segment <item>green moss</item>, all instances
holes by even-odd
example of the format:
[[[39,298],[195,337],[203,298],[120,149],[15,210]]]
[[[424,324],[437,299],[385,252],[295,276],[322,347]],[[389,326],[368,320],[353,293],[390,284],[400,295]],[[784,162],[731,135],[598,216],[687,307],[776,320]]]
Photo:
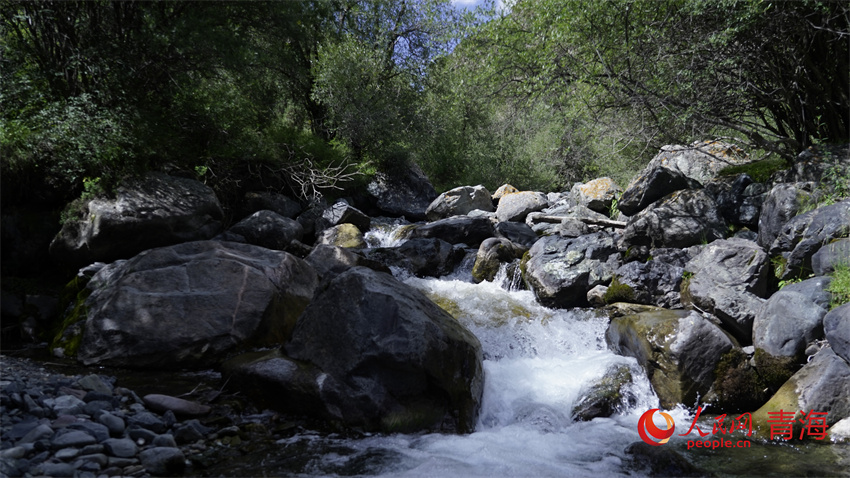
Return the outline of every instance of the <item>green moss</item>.
[[[632,302],[635,298],[634,290],[628,285],[619,282],[618,277],[614,276],[611,283],[603,297],[606,304],[609,304],[617,302]]]
[[[788,357],[776,357],[761,349],[756,348],[754,358],[760,383],[766,388],[772,392],[778,390],[800,367],[795,359]]]
[[[739,412],[752,410],[760,406],[769,398],[768,391],[755,369],[750,366],[748,358],[740,349],[734,348],[723,355],[714,370],[715,379],[709,395],[705,399],[710,402],[724,412]]]
[[[831,293],[830,310],[837,307],[850,302],[850,266],[843,264],[837,264],[834,271],[831,275],[832,280],[827,290]]]
[[[745,164],[726,167],[718,173],[722,176],[736,176],[742,174],[747,174],[756,182],[767,182],[774,173],[780,171],[787,169],[789,165],[784,159],[779,158],[775,159],[766,159]]]
[[[85,280],[79,277],[75,277],[66,286],[60,298],[60,307],[68,311],[61,322],[56,326],[50,346],[51,350],[58,348],[63,349],[66,356],[75,356],[79,348],[83,333],[84,323],[87,318],[87,308],[85,304],[87,299],[92,292],[85,287]]]

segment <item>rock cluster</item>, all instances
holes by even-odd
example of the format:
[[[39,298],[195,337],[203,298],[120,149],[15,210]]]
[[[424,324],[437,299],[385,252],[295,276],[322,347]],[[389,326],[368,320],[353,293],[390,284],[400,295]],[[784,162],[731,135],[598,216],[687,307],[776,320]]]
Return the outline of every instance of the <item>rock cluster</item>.
[[[210,413],[209,407],[175,397],[152,395],[141,398],[131,390],[114,385],[114,378],[93,374],[82,376],[68,376],[51,373],[29,361],[2,356],[3,377],[0,381],[0,435],[2,439],[0,455],[0,474],[7,476],[39,475],[56,477],[137,476],[166,476],[183,474],[191,464],[187,457],[203,448],[202,442],[213,437],[214,430],[201,424],[198,418]]]

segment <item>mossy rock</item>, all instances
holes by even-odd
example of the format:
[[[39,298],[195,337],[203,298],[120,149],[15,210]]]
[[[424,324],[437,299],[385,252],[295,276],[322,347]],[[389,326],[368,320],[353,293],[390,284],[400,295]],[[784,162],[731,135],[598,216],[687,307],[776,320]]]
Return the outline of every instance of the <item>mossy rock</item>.
[[[725,413],[734,413],[752,410],[759,407],[769,399],[771,394],[776,388],[767,387],[758,370],[750,364],[748,356],[739,349],[734,348],[722,356],[715,369],[715,380],[710,391],[703,400]]]
[[[50,345],[50,350],[68,357],[75,357],[81,342],[88,311],[85,303],[92,291],[86,287],[88,279],[76,275],[65,287],[60,298],[60,310],[66,311],[62,320],[55,328]]]
[[[588,421],[598,417],[609,417],[616,413],[621,412],[629,404],[636,400],[634,396],[628,396],[624,388],[633,382],[631,371],[627,365],[619,365],[608,369],[600,381],[592,386],[577,402],[572,411],[572,416],[579,421]]]
[[[606,304],[610,304],[618,302],[633,302],[635,299],[635,294],[633,288],[627,284],[621,283],[616,275],[614,277],[603,297]]]

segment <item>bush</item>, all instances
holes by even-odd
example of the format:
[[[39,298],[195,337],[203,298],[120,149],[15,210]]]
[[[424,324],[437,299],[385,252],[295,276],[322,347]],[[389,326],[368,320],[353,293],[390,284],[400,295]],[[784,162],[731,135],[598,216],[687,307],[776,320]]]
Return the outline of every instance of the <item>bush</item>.
[[[850,302],[850,265],[846,264],[840,264],[835,267],[835,271],[831,274],[832,280],[828,289],[831,294],[830,310],[844,304]]]

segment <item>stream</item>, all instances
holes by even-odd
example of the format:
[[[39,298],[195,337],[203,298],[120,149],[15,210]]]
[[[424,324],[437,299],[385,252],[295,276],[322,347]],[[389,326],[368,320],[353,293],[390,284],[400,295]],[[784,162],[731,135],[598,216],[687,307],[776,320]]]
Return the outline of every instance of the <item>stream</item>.
[[[484,357],[485,386],[479,419],[475,431],[469,435],[439,434],[364,434],[301,425],[213,459],[192,473],[204,476],[351,476],[357,475],[415,477],[556,477],[651,476],[653,471],[640,465],[625,449],[641,440],[636,427],[642,414],[659,403],[644,372],[633,358],[618,356],[608,350],[604,338],[609,319],[604,313],[590,309],[556,310],[538,305],[532,292],[518,289],[518,281],[502,270],[493,282],[473,283],[470,275],[475,253],[470,253],[455,273],[438,279],[413,277],[400,270],[393,270],[396,277],[426,294],[471,330],[481,341]],[[668,412],[676,422],[676,432],[670,442],[654,450],[673,450],[701,475],[724,476],[850,476],[850,445],[799,441],[772,443],[738,434],[731,439],[746,441],[748,448],[687,449],[687,441],[695,439],[696,433],[681,437],[693,420],[693,411],[681,406]],[[620,412],[611,417],[576,422],[571,412],[583,393],[599,381],[611,367],[628,368],[633,380],[623,395]],[[173,393],[181,386],[134,371],[118,382],[145,393],[158,392],[152,385],[158,383]],[[375,228],[366,238],[371,246],[398,245],[393,233],[398,222]],[[216,388],[217,372],[171,375],[188,389],[203,379]],[[702,430],[711,430],[711,409],[703,411],[699,423]],[[254,421],[268,423],[274,412],[262,412]],[[665,422],[656,415],[659,427]],[[655,475],[668,476],[663,470]]]

